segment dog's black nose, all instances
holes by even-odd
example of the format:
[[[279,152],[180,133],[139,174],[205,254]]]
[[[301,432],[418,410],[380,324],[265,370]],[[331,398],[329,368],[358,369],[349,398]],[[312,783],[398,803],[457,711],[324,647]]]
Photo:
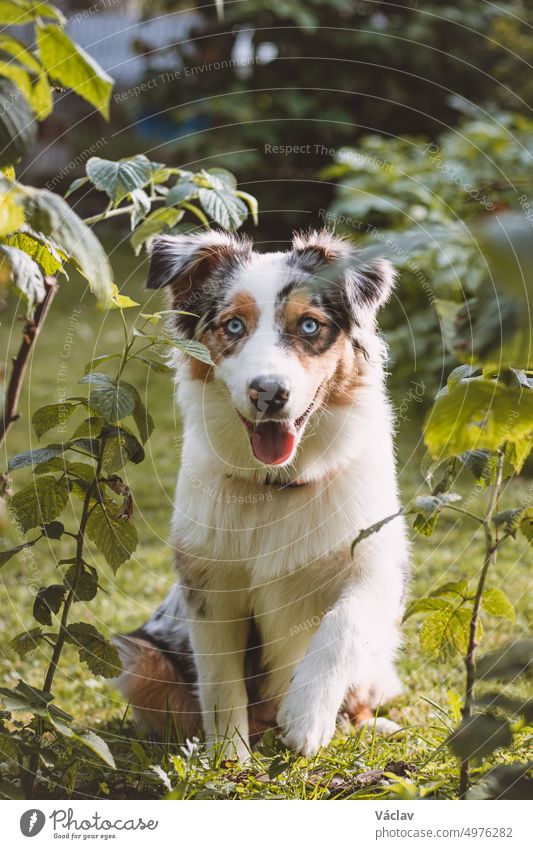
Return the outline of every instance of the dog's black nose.
[[[280,411],[285,405],[289,399],[290,391],[288,384],[282,378],[274,377],[259,377],[251,381],[249,388],[249,396],[251,401],[258,411],[264,414],[271,414]]]

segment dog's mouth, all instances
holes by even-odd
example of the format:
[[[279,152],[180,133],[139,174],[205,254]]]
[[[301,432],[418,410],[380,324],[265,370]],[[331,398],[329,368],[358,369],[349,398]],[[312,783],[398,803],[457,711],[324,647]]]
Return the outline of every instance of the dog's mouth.
[[[237,411],[250,437],[250,441],[253,454],[258,460],[266,465],[279,465],[289,460],[293,453],[299,434],[311,412],[315,403],[314,399],[305,412],[295,420],[268,420],[253,422],[244,417]]]

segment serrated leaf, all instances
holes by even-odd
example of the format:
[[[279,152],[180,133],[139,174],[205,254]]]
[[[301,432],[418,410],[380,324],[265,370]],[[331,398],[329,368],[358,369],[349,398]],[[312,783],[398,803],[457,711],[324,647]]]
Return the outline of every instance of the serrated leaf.
[[[96,754],[106,764],[113,769],[116,769],[116,765],[110,749],[104,739],[91,730],[88,730],[75,735],[76,739]]]
[[[99,416],[91,416],[83,421],[76,429],[72,435],[72,439],[85,438],[97,439],[100,435],[102,429],[105,424],[105,420]],[[92,467],[88,466],[86,467],[92,470]]]
[[[135,190],[143,187],[150,181],[151,173],[151,164],[146,156],[140,154],[135,156],[117,161],[108,160],[97,157],[92,157],[87,161],[86,168],[87,175],[95,187],[101,191],[105,192],[113,203],[117,204]]]
[[[234,230],[239,228],[244,222],[248,215],[248,209],[246,205],[242,200],[225,188],[223,189],[210,189],[200,188],[198,192],[199,201],[206,214],[215,222],[226,230]]]
[[[173,187],[171,187],[165,198],[165,204],[168,208],[179,204],[180,202],[188,200],[196,196],[198,192],[198,186],[193,181],[186,177],[184,178],[180,178]]]
[[[16,164],[28,153],[35,141],[36,135],[36,123],[33,117],[32,111],[19,89],[10,80],[0,79],[0,167]]]
[[[91,567],[79,566],[72,564],[65,574],[65,585],[70,589],[74,590],[74,601],[91,601],[95,596],[98,589],[98,576],[96,570]]]
[[[107,422],[113,423],[125,418],[133,413],[135,407],[137,394],[135,388],[124,381],[120,381],[117,385],[113,383],[105,385],[91,385],[91,389],[89,397],[89,403],[92,409],[101,414]]]
[[[77,408],[77,405],[66,402],[59,404],[47,405],[37,410],[32,417],[32,425],[36,435],[39,439],[51,429],[65,422],[74,412]]]
[[[139,543],[136,529],[132,522],[126,519],[117,519],[107,513],[99,504],[93,510],[87,523],[87,535],[103,555],[110,567],[115,571],[125,562],[129,559]]]
[[[38,591],[34,602],[33,611],[33,616],[40,624],[50,626],[52,623],[52,613],[57,614],[63,602],[66,593],[66,589],[63,585],[55,584],[48,587],[41,587]]]
[[[43,301],[46,293],[42,272],[36,262],[23,251],[6,245],[0,245],[0,281],[7,281],[21,293],[28,304],[29,312],[33,310],[34,305]]]
[[[440,662],[445,662],[451,659],[458,652],[465,653],[468,643],[471,612],[465,609],[455,609],[451,605],[446,608],[434,612],[426,618],[421,627],[419,636],[421,647],[428,656]],[[478,635],[481,628],[478,624]]]
[[[208,348],[203,344],[195,340],[191,340],[183,338],[178,338],[162,337],[161,342],[162,342],[178,349],[184,353],[208,365],[215,366]]]
[[[481,605],[484,611],[491,615],[508,619],[514,622],[515,614],[513,606],[504,592],[498,588],[493,588],[484,590],[482,597]]]
[[[18,635],[11,640],[11,646],[16,653],[21,657],[36,649],[43,635],[43,631],[41,627],[36,627]]]
[[[38,449],[22,452],[9,459],[8,464],[8,471],[11,472],[24,467],[32,465],[36,466],[62,454],[65,447],[61,444],[51,444],[51,445]]]
[[[455,755],[462,760],[473,758],[482,759],[487,757],[498,748],[511,746],[512,740],[512,732],[508,721],[489,714],[476,714],[467,720],[463,721],[448,739],[447,743]]]
[[[45,275],[57,276],[58,273],[63,272],[63,264],[67,257],[52,240],[48,239],[43,235],[33,231],[25,225],[22,231],[14,233],[3,240],[5,244],[21,250],[33,259],[41,268]]]
[[[63,85],[71,89],[98,109],[105,118],[109,119],[109,105],[113,84],[112,78],[100,67],[96,61],[70,39],[65,31],[53,25],[36,26],[37,36],[37,44],[41,61],[51,77]]]
[[[116,646],[103,636],[93,625],[83,622],[70,624],[66,630],[66,641],[78,647],[80,660],[86,663],[93,674],[108,678],[113,678],[118,676],[122,670],[122,666]]]
[[[42,476],[13,495],[10,501],[10,507],[13,511],[20,526],[24,532],[43,523],[50,522],[59,516],[68,502],[68,489],[65,481],[56,482],[55,478],[48,476]]]
[[[449,601],[443,599],[433,598],[424,598],[413,601],[408,607],[403,617],[403,622],[407,621],[412,616],[419,613],[425,613],[432,612],[436,610],[453,610],[454,605]]]
[[[29,222],[34,229],[52,237],[76,265],[82,275],[87,279],[92,290],[100,302],[108,307],[112,290],[112,272],[107,255],[99,241],[92,231],[61,197],[44,188],[33,194],[26,206],[26,213]]]

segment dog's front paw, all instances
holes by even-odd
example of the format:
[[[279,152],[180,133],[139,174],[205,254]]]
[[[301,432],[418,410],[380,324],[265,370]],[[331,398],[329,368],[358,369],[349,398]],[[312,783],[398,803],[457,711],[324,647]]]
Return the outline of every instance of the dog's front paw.
[[[283,733],[282,740],[287,747],[306,757],[314,755],[321,746],[326,746],[335,734],[337,710],[328,710],[324,705],[319,705],[313,697],[312,688],[303,686],[289,691],[282,704],[278,714],[277,721]]]

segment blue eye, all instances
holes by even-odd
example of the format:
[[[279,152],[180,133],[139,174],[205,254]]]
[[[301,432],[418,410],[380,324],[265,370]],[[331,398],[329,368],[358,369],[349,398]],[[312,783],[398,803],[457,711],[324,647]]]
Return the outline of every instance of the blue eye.
[[[302,320],[300,324],[300,329],[303,334],[307,336],[311,336],[316,334],[319,330],[320,326],[318,322],[314,319],[309,317]]]
[[[232,318],[225,324],[225,328],[230,335],[235,336],[240,336],[244,334],[245,330],[245,326],[243,321],[237,318]]]

